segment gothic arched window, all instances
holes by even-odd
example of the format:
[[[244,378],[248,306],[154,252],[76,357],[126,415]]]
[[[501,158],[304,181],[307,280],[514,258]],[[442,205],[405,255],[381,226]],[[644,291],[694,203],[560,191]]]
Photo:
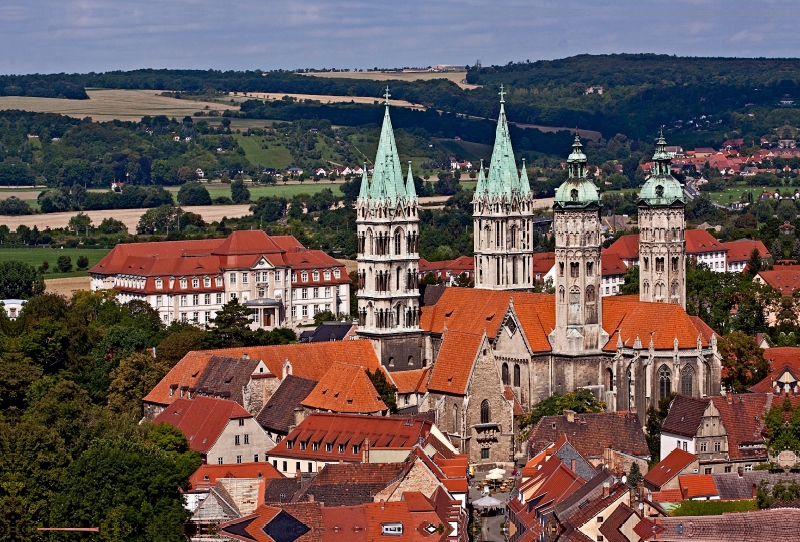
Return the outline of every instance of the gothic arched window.
[[[513,384],[516,387],[520,387],[521,383],[521,370],[519,365],[515,363],[514,367],[514,371]]]
[[[663,398],[671,394],[672,391],[671,386],[671,371],[666,365],[662,365],[659,369],[658,375],[659,377],[659,397]]]
[[[559,288],[559,303],[564,303],[565,299],[565,290],[563,286],[562,286],[560,287]]]
[[[693,390],[694,370],[690,365],[686,365],[681,372],[681,394],[691,396],[693,395]]]
[[[672,271],[674,272],[678,272],[679,268],[679,259],[676,255],[676,257],[672,257]]]
[[[453,433],[458,433],[459,431],[459,409],[458,405],[453,405],[453,422],[452,426],[453,428]]]
[[[502,381],[504,385],[509,385],[509,368],[507,363],[503,363],[502,368]]]
[[[480,415],[482,424],[486,424],[490,423],[491,419],[490,412],[490,408],[488,400],[484,399],[481,404],[481,411]]]
[[[607,368],[606,370],[607,376],[607,390],[610,391],[614,391],[614,376],[613,372],[611,368]]]

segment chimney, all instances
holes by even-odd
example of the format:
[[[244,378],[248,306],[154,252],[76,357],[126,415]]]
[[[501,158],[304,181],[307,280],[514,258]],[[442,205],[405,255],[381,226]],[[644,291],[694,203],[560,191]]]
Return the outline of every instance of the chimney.
[[[568,423],[574,423],[575,419],[575,412],[572,410],[565,409],[564,411],[563,409],[563,415],[567,417],[566,418]]]
[[[732,394],[729,392],[727,393],[726,394],[726,399],[728,404],[732,404],[733,400],[732,398]]]
[[[380,500],[381,510],[385,510],[385,506],[384,499],[382,499]]]
[[[310,493],[308,495],[308,502],[313,503],[314,501],[314,495]]]
[[[739,478],[742,478],[743,476],[744,469],[741,466],[737,468],[737,473]]]
[[[251,359],[250,358],[249,353],[243,353],[242,355],[242,359],[247,360]]]
[[[608,482],[604,482],[602,488],[602,498],[605,498],[609,496],[610,490],[610,483]]]
[[[571,459],[570,469],[574,472],[578,472],[576,470],[576,459]]]

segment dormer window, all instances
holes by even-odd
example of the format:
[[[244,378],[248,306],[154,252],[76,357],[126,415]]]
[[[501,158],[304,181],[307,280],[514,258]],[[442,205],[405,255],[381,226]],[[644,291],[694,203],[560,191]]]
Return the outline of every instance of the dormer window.
[[[657,185],[655,190],[657,199],[658,198],[663,198],[664,196],[664,187],[661,185]]]
[[[381,523],[382,531],[382,535],[389,536],[403,536],[403,527],[402,523],[396,522],[397,523]]]
[[[156,279],[155,284],[156,289],[162,289],[163,287],[163,280],[159,278],[160,279]]]
[[[307,282],[308,280],[308,273],[304,271],[303,273],[302,271],[301,278],[302,282]]]
[[[335,269],[334,272],[334,277],[337,279],[341,278],[340,277],[340,271],[339,269]]]
[[[331,280],[331,275],[330,271],[327,271],[327,269],[324,273],[324,280],[328,281]]]
[[[572,189],[570,193],[570,195],[571,201],[576,202],[578,201],[578,190],[576,189]]]
[[[204,280],[204,287],[210,287],[211,285],[211,281],[210,277],[205,277]]]
[[[188,282],[186,278],[181,278],[180,281],[180,286],[182,289],[186,289],[188,285]]]
[[[219,287],[223,286],[223,280],[222,276],[217,276],[215,280],[216,286]]]
[[[297,282],[297,273],[292,273],[291,277],[292,283]]]
[[[199,278],[196,277],[192,279],[192,287],[195,288],[199,288],[200,283]]]
[[[315,270],[312,275],[313,279],[313,281],[319,281],[319,276],[320,278],[319,272]]]

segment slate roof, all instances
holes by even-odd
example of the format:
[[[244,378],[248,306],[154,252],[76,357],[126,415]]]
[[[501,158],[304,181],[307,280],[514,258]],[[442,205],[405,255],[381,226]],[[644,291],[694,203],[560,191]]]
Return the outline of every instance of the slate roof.
[[[660,490],[661,487],[678,475],[686,468],[698,459],[695,455],[683,450],[679,448],[675,448],[663,459],[656,465],[652,467],[644,477],[644,480],[650,485]]]
[[[701,422],[703,414],[709,402],[709,398],[698,398],[682,395],[677,395],[673,401],[666,417],[662,425],[662,432],[688,437],[694,437],[696,434]]]
[[[279,507],[266,504],[258,507],[254,513],[219,525],[222,534],[235,540],[246,542],[322,542],[324,530],[323,518],[319,503],[283,503]]]
[[[167,423],[181,430],[189,441],[191,449],[202,454],[207,453],[217,440],[229,421],[235,419],[252,417],[246,410],[233,401],[203,397],[198,397],[192,400],[186,399],[179,399],[175,401],[153,420],[153,424]]]
[[[776,484],[781,483],[788,486],[794,483],[800,484],[800,473],[782,472],[774,472],[760,470],[744,471],[740,474],[736,472],[712,474],[713,479],[721,500],[748,499],[753,498],[753,488],[758,486],[761,481],[765,481],[770,488]]]
[[[537,424],[531,432],[528,439],[530,453],[535,454],[552,442],[557,442],[563,435],[567,436],[574,447],[582,456],[589,458],[602,457],[606,447],[617,451],[643,458],[651,456],[637,414],[622,412],[603,412],[596,413],[575,414],[575,421],[570,423],[565,415],[545,416]]]
[[[324,322],[314,330],[310,332],[304,332],[309,334],[305,342],[314,343],[336,341],[343,341],[353,328],[355,324],[351,322],[336,322]]]
[[[196,382],[195,387],[198,394],[229,399],[241,405],[244,404],[242,389],[248,384],[252,375],[259,363],[259,359],[246,359],[239,357],[231,357],[219,355],[213,355],[208,361],[204,370]]]
[[[329,369],[315,387],[301,403],[305,407],[317,410],[344,413],[362,413],[367,414],[387,412],[388,408],[382,400],[362,366],[335,362],[331,364]]]
[[[411,417],[387,417],[350,414],[312,413],[269,452],[270,456],[317,459],[327,461],[361,462],[362,457],[361,453],[353,454],[351,447],[355,445],[363,445],[368,438],[371,448],[380,447],[405,448],[410,449],[421,439],[425,438],[430,432],[432,422]],[[319,450],[314,450],[311,444],[303,451],[295,441],[302,442],[319,443]],[[328,443],[333,444],[330,452],[325,451]],[[338,448],[340,444],[344,445],[344,452],[340,453]],[[287,448],[289,442],[293,443],[291,449]]]
[[[637,515],[632,508],[622,503],[613,511],[611,515],[606,518],[599,529],[600,532],[608,542],[630,542],[627,537],[619,530],[633,515],[636,519],[637,524],[639,519]]]
[[[291,501],[293,495],[301,489],[301,480],[295,477],[290,478],[280,478],[266,479],[264,482],[264,503],[285,503]]]
[[[433,367],[427,386],[429,391],[460,395],[465,395],[474,364],[485,336],[481,335],[448,329],[444,334],[438,357]]]
[[[293,497],[294,501],[309,501],[312,496],[314,501],[322,503],[326,506],[353,506],[373,501],[374,495],[385,488],[405,472],[407,465],[403,463],[360,463],[358,464],[328,464],[307,484]]]
[[[788,508],[779,508],[726,514],[714,516],[672,517],[657,518],[653,521],[664,530],[657,535],[643,539],[647,542],[659,540],[672,541],[691,540],[699,542],[728,542],[734,540],[738,542],[785,542],[787,538],[787,526],[797,525],[800,520],[800,509]]]
[[[294,411],[315,387],[318,381],[287,374],[269,400],[256,417],[259,424],[266,430],[283,434],[287,434],[291,426],[295,425]]]
[[[196,491],[206,489],[215,485],[218,480],[225,478],[285,478],[274,466],[269,463],[263,462],[256,463],[226,464],[221,465],[215,464],[203,464],[190,476],[189,481],[191,489]]]
[[[579,533],[578,529],[596,516],[616,501],[624,498],[630,489],[626,484],[618,483],[609,487],[609,494],[605,497],[598,498],[590,502],[583,508],[570,517],[564,524],[564,535],[568,536],[572,533]]]

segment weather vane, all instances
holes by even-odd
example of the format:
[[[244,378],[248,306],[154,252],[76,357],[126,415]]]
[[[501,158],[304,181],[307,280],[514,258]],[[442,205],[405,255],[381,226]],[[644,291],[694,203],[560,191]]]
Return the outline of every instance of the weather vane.
[[[387,84],[386,90],[384,95],[385,99],[385,105],[389,106],[389,98],[391,95],[389,92],[389,88]]]
[[[504,91],[504,87],[501,83],[500,90],[500,92],[498,93],[500,96],[500,103],[504,103],[504,95],[507,93]]]

